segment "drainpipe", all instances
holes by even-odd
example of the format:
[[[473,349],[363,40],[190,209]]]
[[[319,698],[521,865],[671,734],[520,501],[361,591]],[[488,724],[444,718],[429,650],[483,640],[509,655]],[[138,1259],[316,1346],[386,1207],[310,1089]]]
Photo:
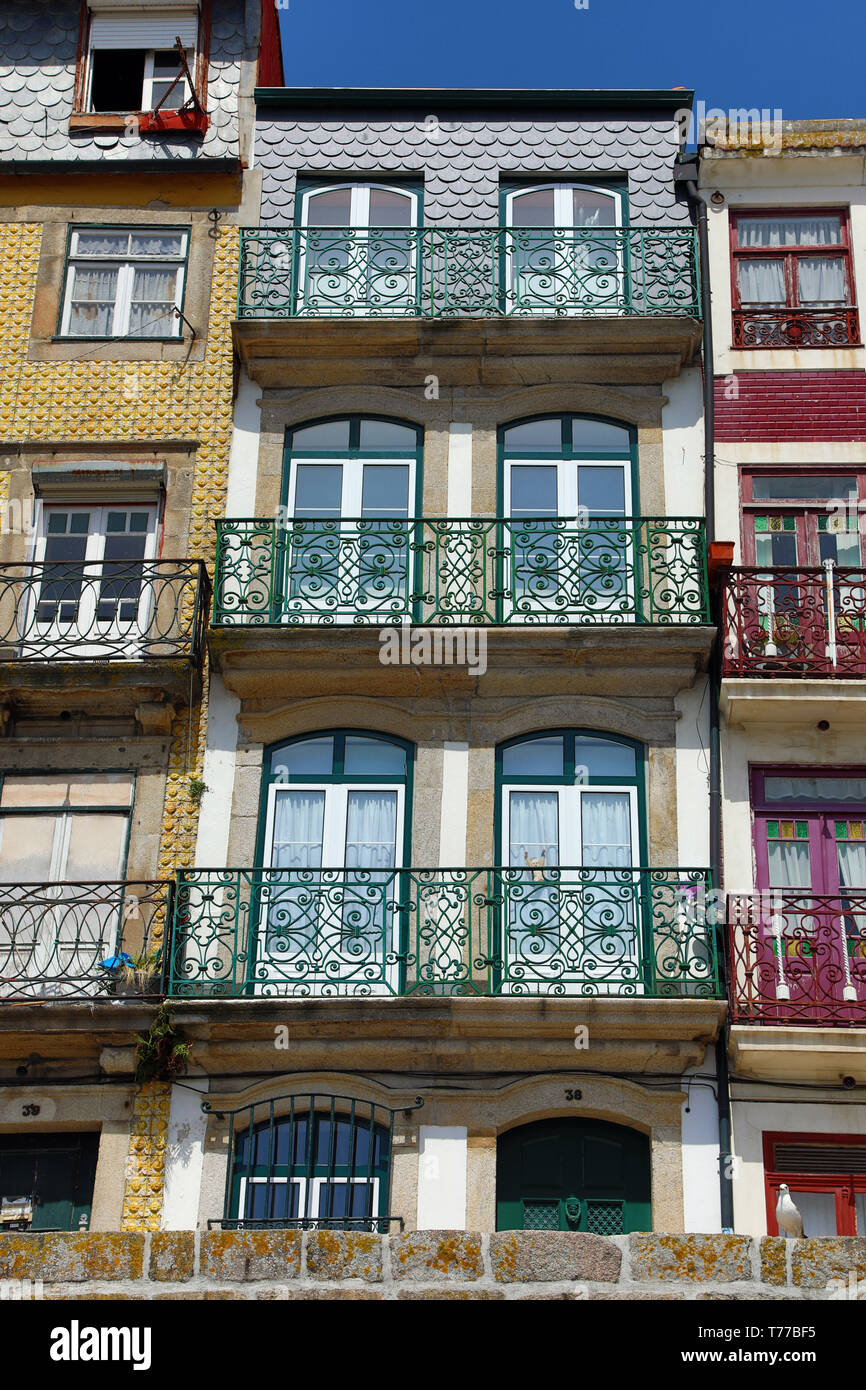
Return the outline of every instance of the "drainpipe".
[[[704,490],[707,547],[715,541],[714,459],[714,365],[707,216],[707,206],[697,187],[697,160],[675,164],[674,182],[683,185],[695,212],[697,226],[703,331]],[[711,881],[714,891],[719,894],[721,887],[721,771],[719,723],[720,653],[718,632],[710,658],[709,681],[710,725],[709,770],[709,832]],[[734,1226],[732,1173],[730,1096],[727,1049],[727,1030],[723,1027],[715,1045],[718,1098],[720,1210],[722,1231],[731,1232]],[[725,961],[724,920],[715,924],[717,948],[723,991],[727,997]]]

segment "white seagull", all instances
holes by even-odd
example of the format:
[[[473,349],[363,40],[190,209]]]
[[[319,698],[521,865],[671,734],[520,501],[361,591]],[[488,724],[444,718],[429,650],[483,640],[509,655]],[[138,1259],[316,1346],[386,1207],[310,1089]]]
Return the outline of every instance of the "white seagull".
[[[776,1212],[777,1224],[780,1232],[786,1236],[803,1237],[803,1222],[801,1214],[791,1196],[788,1184],[780,1184]]]

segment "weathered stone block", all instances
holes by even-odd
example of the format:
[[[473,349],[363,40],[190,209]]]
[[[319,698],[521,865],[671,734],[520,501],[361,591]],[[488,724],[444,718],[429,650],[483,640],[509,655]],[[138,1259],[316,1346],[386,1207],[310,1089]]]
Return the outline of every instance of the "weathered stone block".
[[[279,1301],[381,1301],[382,1295],[378,1290],[357,1288],[339,1289],[306,1288],[300,1286],[258,1292],[256,1296],[257,1300]]]
[[[149,1279],[163,1282],[185,1282],[193,1277],[195,1253],[194,1244],[194,1232],[158,1232],[153,1234],[151,1238],[149,1268]]]
[[[480,1235],[448,1230],[444,1231],[423,1231],[397,1235],[391,1238],[392,1274],[395,1280],[470,1281],[480,1278],[483,1273]]]
[[[620,1273],[622,1254],[616,1245],[603,1237],[579,1232],[512,1231],[494,1233],[489,1241],[494,1278],[500,1282],[526,1282],[571,1281],[616,1282]]]
[[[503,1292],[498,1291],[478,1289],[464,1290],[452,1289],[440,1286],[435,1288],[406,1288],[398,1291],[398,1301],[460,1301],[483,1300],[504,1300],[505,1296]]]
[[[826,1289],[831,1285],[830,1292],[847,1290],[854,1278],[861,1280],[866,1279],[866,1237],[825,1237],[820,1239],[804,1239],[795,1241],[792,1253],[792,1279],[795,1286],[814,1289]]]
[[[688,1280],[699,1282],[734,1282],[751,1278],[751,1241],[748,1237],[731,1235],[667,1235],[631,1234],[630,1239],[632,1274],[635,1279]]]
[[[217,1280],[236,1281],[279,1280],[298,1277],[300,1271],[301,1233],[296,1231],[212,1231],[204,1233],[201,1238],[201,1272],[204,1277]]]
[[[0,1279],[41,1279],[46,1283],[76,1283],[93,1280],[141,1279],[143,1270],[144,1235],[135,1233],[75,1233],[9,1234],[0,1236]]]
[[[381,1237],[372,1233],[360,1232],[322,1230],[310,1234],[307,1241],[306,1262],[307,1269],[311,1276],[321,1279],[342,1279],[359,1278],[372,1282],[380,1282],[382,1278],[382,1256]]]
[[[764,1237],[760,1243],[761,1267],[761,1279],[763,1283],[778,1286],[783,1286],[787,1283],[786,1260],[786,1240],[782,1237]]]

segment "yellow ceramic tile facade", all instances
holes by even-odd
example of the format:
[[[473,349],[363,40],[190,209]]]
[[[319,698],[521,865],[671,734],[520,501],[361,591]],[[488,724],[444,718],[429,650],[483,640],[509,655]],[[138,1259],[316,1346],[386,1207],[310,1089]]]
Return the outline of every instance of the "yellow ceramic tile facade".
[[[167,1140],[170,1109],[171,1087],[168,1083],[150,1082],[140,1086],[134,1101],[121,1227],[123,1231],[159,1230],[161,1225]]]
[[[215,539],[214,520],[224,511],[232,422],[232,358],[231,321],[235,310],[238,252],[238,229],[225,227],[216,232],[207,337],[203,360],[197,363],[121,362],[83,352],[76,361],[30,362],[27,357],[41,242],[41,226],[36,223],[8,223],[0,226],[0,309],[4,330],[0,344],[0,439],[8,443],[57,440],[87,442],[198,440],[186,554],[212,565]],[[190,795],[190,778],[201,778],[207,715],[207,672],[201,702],[180,711],[174,719],[157,875],[170,876],[179,865],[192,862],[199,805]],[[154,1083],[141,1088],[136,1098],[122,1219],[124,1230],[160,1229],[170,1087]],[[9,474],[0,473],[0,505],[8,494]]]

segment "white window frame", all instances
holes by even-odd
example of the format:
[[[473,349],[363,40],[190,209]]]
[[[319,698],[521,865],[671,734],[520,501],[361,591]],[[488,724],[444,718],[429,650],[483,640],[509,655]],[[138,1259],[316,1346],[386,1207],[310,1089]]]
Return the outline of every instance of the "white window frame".
[[[36,563],[45,562],[48,537],[48,519],[58,512],[68,514],[79,512],[87,513],[90,518],[85,549],[85,558],[81,565],[84,581],[76,625],[82,633],[99,631],[95,615],[100,569],[105,551],[107,517],[109,512],[144,513],[148,516],[143,562],[155,559],[157,546],[158,507],[156,503],[118,501],[114,504],[96,505],[57,502],[47,503],[40,507],[39,529],[35,539],[32,560]],[[25,620],[25,631],[29,634],[39,630],[46,643],[46,656],[50,655],[50,631],[37,628],[35,613],[42,593],[37,571]],[[153,586],[145,584],[139,599],[138,626],[142,634],[147,630]],[[99,654],[98,637],[96,642],[81,643],[80,654]],[[131,660],[137,659],[137,649],[134,640],[128,644],[128,655]],[[105,624],[104,635],[110,639],[118,629],[116,625]]]
[[[346,536],[353,534],[351,524],[360,520],[376,520],[375,514],[363,519],[362,506],[364,470],[368,465],[408,469],[407,511],[406,522],[413,520],[416,479],[416,458],[344,457],[292,457],[286,515],[289,519],[304,521],[308,518],[296,518],[296,499],[299,469],[306,467],[342,467],[341,488],[340,522],[350,522]],[[338,589],[343,592],[362,594],[358,557],[352,546],[347,545],[344,554],[341,548]],[[328,600],[322,603],[321,611],[330,615],[364,617],[361,601],[334,605]],[[286,550],[284,592],[288,597],[291,592],[293,557],[290,545]],[[412,584],[413,551],[407,546],[405,554],[405,576],[408,587]],[[368,619],[376,625],[382,622],[381,612],[373,610]],[[307,600],[304,606],[315,611],[314,602]],[[288,607],[287,617],[291,617],[292,609]]]
[[[319,225],[309,221],[309,203],[312,198],[326,192],[335,192],[344,189],[350,189],[349,221],[344,230],[370,230],[370,195],[374,189],[395,194],[409,201],[411,212],[410,221],[406,228],[393,228],[395,235],[402,231],[410,232],[418,227],[419,195],[416,191],[374,181],[368,183],[325,184],[305,190],[301,199],[301,228],[306,229]],[[312,283],[319,274],[328,279],[338,278],[340,272],[315,269],[307,270],[307,237],[301,237],[297,285],[298,308],[303,309],[309,296],[314,293]],[[367,261],[364,284],[355,286],[359,304],[334,305],[332,311],[337,316],[365,316],[370,313],[365,301],[365,289],[368,282],[378,274],[385,274],[372,269]],[[410,303],[415,296],[418,279],[418,245],[414,241],[409,252],[405,271],[396,272],[406,276],[405,300]],[[338,240],[341,228],[335,226],[326,228]],[[321,307],[317,306],[315,314],[326,316]]]
[[[157,52],[169,51],[160,49],[151,49],[146,52],[142,96],[141,111],[146,112],[155,110],[156,104],[153,98],[153,86],[155,81],[163,82],[167,79],[154,77],[155,56]],[[166,112],[173,111],[190,99],[192,95],[186,75],[181,68],[178,54],[179,85],[172,91],[179,92],[180,98],[176,106],[161,106],[161,111]],[[186,52],[187,66],[194,73],[195,53]]]
[[[182,325],[179,312],[182,308],[190,229],[167,227],[127,228],[106,226],[77,228],[72,231],[66,260],[64,297],[60,336],[97,341],[118,338],[136,342],[159,341],[165,337],[180,338]],[[177,311],[172,332],[152,335],[130,333],[129,326],[135,270],[140,266],[158,265],[175,269],[174,307]],[[110,333],[89,335],[71,331],[70,325],[74,295],[75,272],[78,266],[109,271],[117,269],[117,285]],[[182,248],[177,256],[133,256],[128,249],[125,255],[81,255],[77,249],[82,232],[126,233],[128,248],[131,235],[169,233],[181,236]]]
[[[322,1176],[314,1177],[260,1176],[240,1176],[238,1199],[239,1219],[251,1222],[268,1219],[239,1215],[245,1211],[247,1185],[294,1186],[299,1190],[298,1217],[286,1219],[299,1221],[320,1219],[339,1221],[340,1217],[327,1218],[320,1208],[322,1204],[322,1190],[325,1185],[360,1185],[373,1189],[372,1213],[366,1219],[379,1219],[379,1193],[380,1181],[378,1177],[365,1177],[356,1174],[352,1177],[334,1177]],[[308,1190],[309,1188],[310,1210],[306,1209]],[[346,1217],[347,1221],[362,1219]]]

